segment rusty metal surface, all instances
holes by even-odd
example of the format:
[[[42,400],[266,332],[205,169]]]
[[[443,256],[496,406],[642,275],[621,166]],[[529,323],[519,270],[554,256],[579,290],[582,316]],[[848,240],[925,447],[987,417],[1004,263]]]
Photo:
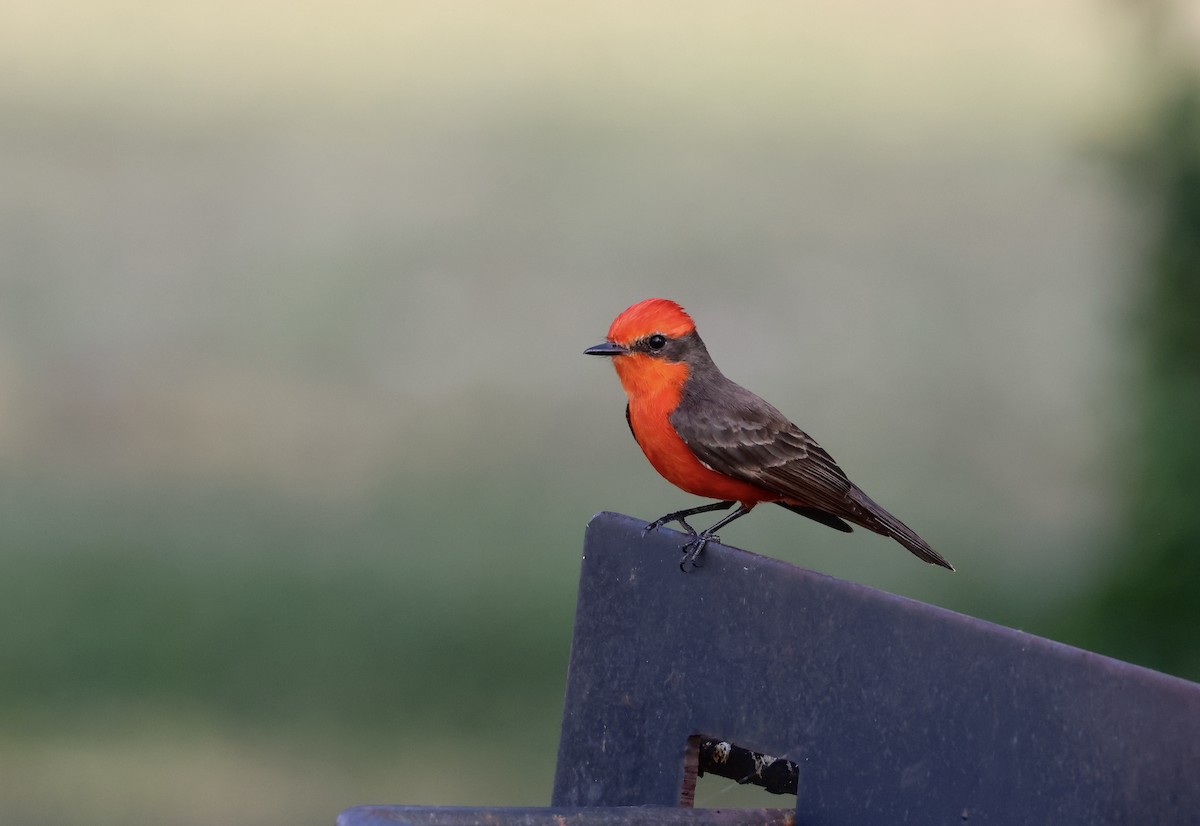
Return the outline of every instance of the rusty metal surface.
[[[771,794],[797,794],[799,775],[799,768],[795,763],[785,759],[758,753],[729,742],[712,738],[699,738],[697,750],[698,775],[711,774],[733,780],[739,784],[759,786]]]
[[[410,807],[402,806],[365,806],[346,810],[337,818],[337,826],[629,826],[633,824],[653,824],[657,826],[739,826],[743,824],[760,824],[764,826],[794,826],[795,814],[789,809],[693,809],[673,807],[523,808]]]
[[[588,526],[552,806],[674,805],[679,800],[688,738],[699,733],[798,764],[797,822],[814,826],[873,823],[1200,824],[1200,686],[1121,662],[718,544],[708,546],[701,569],[682,575],[678,567],[682,535],[665,529],[641,537],[642,521],[601,513]]]

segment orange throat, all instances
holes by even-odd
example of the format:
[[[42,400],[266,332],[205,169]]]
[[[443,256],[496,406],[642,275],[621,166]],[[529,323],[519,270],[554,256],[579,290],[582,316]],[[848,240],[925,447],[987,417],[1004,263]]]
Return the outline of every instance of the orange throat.
[[[641,404],[662,397],[662,403],[667,405],[668,412],[678,404],[689,370],[687,364],[680,362],[667,362],[638,353],[631,353],[614,358],[613,363],[622,385],[631,404]]]

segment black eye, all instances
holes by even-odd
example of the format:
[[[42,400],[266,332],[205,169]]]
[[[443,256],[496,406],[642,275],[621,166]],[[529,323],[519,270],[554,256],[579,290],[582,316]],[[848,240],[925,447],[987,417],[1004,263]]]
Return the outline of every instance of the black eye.
[[[666,337],[661,334],[653,334],[647,340],[647,346],[654,351],[661,351],[665,346],[667,341]]]

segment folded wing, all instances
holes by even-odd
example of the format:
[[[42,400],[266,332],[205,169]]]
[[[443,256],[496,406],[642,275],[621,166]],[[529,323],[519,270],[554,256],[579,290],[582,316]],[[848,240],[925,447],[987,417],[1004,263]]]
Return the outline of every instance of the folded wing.
[[[954,568],[908,527],[877,504],[852,483],[828,453],[768,402],[723,377],[685,390],[681,402],[669,418],[676,431],[703,464],[723,474],[754,485],[779,497],[783,506],[838,529],[849,529],[842,520],[847,520],[872,531],[893,538],[925,562]],[[806,511],[820,511],[827,519]]]

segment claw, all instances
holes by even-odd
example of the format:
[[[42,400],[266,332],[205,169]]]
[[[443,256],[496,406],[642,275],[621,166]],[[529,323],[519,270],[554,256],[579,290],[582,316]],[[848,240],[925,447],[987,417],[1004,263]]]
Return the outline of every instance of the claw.
[[[740,505],[736,511],[720,520],[703,532],[698,532],[686,521],[686,517],[718,510],[728,509],[736,503],[732,500],[725,500],[682,511],[673,512],[645,525],[642,531],[642,536],[646,536],[651,531],[676,521],[691,538],[681,549],[684,555],[680,563],[680,569],[685,572],[701,566],[698,559],[709,541],[721,541],[713,532],[750,512],[753,505]]]
[[[714,535],[698,534],[696,539],[684,545],[681,549],[684,554],[679,566],[681,571],[686,573],[688,570],[703,567],[698,559],[709,541],[720,542],[719,537]]]

